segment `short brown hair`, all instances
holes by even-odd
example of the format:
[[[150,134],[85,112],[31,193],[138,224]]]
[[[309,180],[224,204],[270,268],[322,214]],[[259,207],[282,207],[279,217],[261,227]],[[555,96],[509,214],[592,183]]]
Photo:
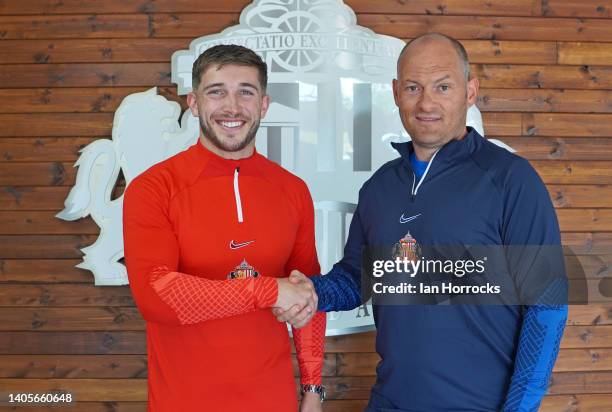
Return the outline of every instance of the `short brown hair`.
[[[225,65],[234,65],[255,67],[258,71],[260,84],[264,93],[267,87],[267,64],[252,49],[237,45],[216,45],[206,50],[197,58],[193,64],[192,75],[192,90],[195,91],[198,87],[200,83],[202,74],[212,66],[217,66],[219,69]]]

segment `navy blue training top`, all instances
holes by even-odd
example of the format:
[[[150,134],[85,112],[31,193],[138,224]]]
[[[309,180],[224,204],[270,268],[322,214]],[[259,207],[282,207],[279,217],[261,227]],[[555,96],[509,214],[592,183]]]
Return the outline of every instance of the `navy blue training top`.
[[[358,205],[351,224],[343,259],[335,265],[329,275],[313,279],[317,288],[320,310],[348,310],[361,304],[358,293],[360,283],[362,248],[373,245],[393,245],[408,232],[420,243],[432,245],[560,245],[560,234],[556,216],[546,188],[538,175],[526,160],[487,141],[472,128],[468,128],[468,133],[463,139],[450,141],[431,158],[428,172],[420,180],[410,159],[414,152],[411,142],[393,145],[401,156],[383,165],[360,189]],[[374,317],[377,329],[376,349],[381,358],[372,394],[384,398],[387,404],[403,411],[499,411],[503,406],[510,385],[523,317],[520,305],[486,305],[440,306],[433,305],[374,306]],[[520,290],[530,262],[509,262],[517,295],[528,294],[528,290]],[[326,286],[325,279],[339,278],[345,274],[352,280],[338,291]]]

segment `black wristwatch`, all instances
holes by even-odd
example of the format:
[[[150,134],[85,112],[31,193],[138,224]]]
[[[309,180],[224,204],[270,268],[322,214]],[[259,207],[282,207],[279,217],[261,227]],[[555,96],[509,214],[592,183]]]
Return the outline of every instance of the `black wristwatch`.
[[[302,393],[303,394],[307,392],[311,392],[316,393],[319,395],[321,403],[322,402],[323,402],[325,398],[326,394],[324,386],[307,384],[308,385],[302,385],[301,389]]]

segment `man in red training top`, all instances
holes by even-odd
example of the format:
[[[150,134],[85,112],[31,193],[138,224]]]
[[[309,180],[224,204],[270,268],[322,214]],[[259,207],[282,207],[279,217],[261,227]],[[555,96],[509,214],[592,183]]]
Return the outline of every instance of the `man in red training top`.
[[[304,182],[255,151],[255,134],[268,106],[266,64],[252,51],[241,46],[223,45],[207,49],[195,62],[193,68],[193,92],[187,96],[192,115],[199,117],[201,128],[199,141],[188,149],[150,168],[131,182],[124,196],[124,228],[125,258],[134,299],[147,324],[149,412],[240,411],[287,412],[297,410],[297,396],[291,362],[290,342],[285,324],[277,322],[270,308],[311,307],[297,325],[305,327],[293,330],[304,395],[301,411],[320,411],[321,377],[324,349],[325,314],[316,312],[316,293],[307,283],[291,284],[286,277],[293,269],[309,274],[320,273],[314,241],[314,213],[312,200]]]

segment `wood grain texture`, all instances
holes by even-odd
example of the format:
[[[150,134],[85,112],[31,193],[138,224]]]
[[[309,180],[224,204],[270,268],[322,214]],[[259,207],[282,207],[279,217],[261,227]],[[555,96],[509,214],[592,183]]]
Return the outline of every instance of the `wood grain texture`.
[[[0,306],[37,307],[57,307],[108,306],[131,307],[135,306],[129,286],[113,287],[96,287],[92,284],[56,284],[34,285],[21,285],[7,284],[0,287]]]
[[[85,283],[89,284],[93,283],[93,275],[88,271],[75,267],[81,260],[79,259],[0,259],[0,282],[29,283],[44,283],[48,284],[61,283],[78,284]]]
[[[606,232],[602,233],[574,232],[572,233],[561,233],[562,244],[565,246],[576,255],[605,255],[610,253],[612,242],[612,233]]]
[[[170,14],[94,14],[31,16],[0,16],[0,25],[3,29],[0,33],[0,39],[52,39],[75,38],[141,38],[164,37],[190,37],[195,38],[203,35],[217,33],[229,26],[238,24],[238,15],[234,13],[223,13],[217,14],[195,13],[183,14],[174,13]]]
[[[145,92],[151,87],[102,87],[100,88],[48,88],[0,89],[0,113],[92,113],[105,112],[114,113],[123,99],[133,93]],[[186,105],[185,98],[176,96],[176,88],[164,87],[157,87],[157,94],[161,95],[170,100],[177,101]]]
[[[109,12],[116,13],[162,13],[191,12],[230,12],[237,13],[243,10],[252,1],[248,0],[228,0],[221,2],[204,3],[197,0],[158,0],[154,1],[146,0],[91,0],[85,3],[78,0],[65,0],[58,2],[51,0],[32,0],[25,2],[14,2],[6,0],[0,3],[0,15],[25,14],[76,14]],[[539,0],[515,0],[511,2],[496,0],[418,0],[407,2],[398,2],[394,0],[349,0],[345,1],[355,12],[426,14],[470,15],[478,14],[517,15],[539,15],[541,6]]]
[[[573,395],[569,396],[559,395],[547,395],[543,400],[539,411],[542,412],[598,412],[605,411],[612,403],[612,395],[604,394],[605,395],[591,394],[585,395]]]
[[[612,58],[612,43],[560,42],[558,45],[558,58],[557,60],[559,64],[576,65],[610,65]]]
[[[612,66],[592,66],[588,65],[576,66],[548,65],[507,65],[477,64],[472,66],[473,73],[480,81],[481,88],[506,88],[513,89],[517,88],[554,89],[612,89]]]
[[[498,138],[516,150],[519,156],[532,160],[612,160],[612,153],[609,149],[612,145],[612,138],[591,138],[581,137],[577,138],[531,137],[503,137],[489,136],[492,138]]]
[[[4,126],[0,130],[0,137],[7,136],[72,136],[76,137],[83,136],[111,136],[112,131],[113,117],[113,113],[30,113],[26,114],[0,114],[0,122]]]
[[[609,28],[609,21],[602,19],[580,18],[558,18],[483,16],[442,16],[416,15],[396,15],[360,14],[358,18],[358,23],[371,29],[378,33],[403,38],[410,38],[428,32],[439,32],[460,39],[516,40],[565,41],[580,41],[607,42],[612,40],[612,34]],[[180,15],[179,19],[184,26],[183,30],[188,31],[197,15]],[[161,36],[171,34],[165,31],[157,33]]]
[[[238,24],[238,13],[185,13],[120,14],[39,15],[33,16],[0,16],[0,39],[8,40],[25,39],[107,38],[195,38],[204,35],[217,33],[227,27]],[[612,36],[606,19],[570,18],[495,16],[466,16],[395,14],[365,14],[358,14],[357,23],[379,33],[401,38],[412,38],[426,32],[439,32],[463,40],[519,40],[601,42],[612,42]]]
[[[97,331],[63,332],[29,331],[25,332],[6,332],[0,333],[0,354],[14,355],[31,354],[43,354],[56,355],[60,354],[79,355],[110,354],[146,354],[146,337],[144,331]]]
[[[0,189],[0,210],[36,210],[53,211],[57,212],[63,209],[65,200],[71,188],[67,186],[2,186]],[[113,194],[116,198],[121,193],[123,193],[124,188],[124,183],[116,186]],[[569,193],[564,195],[563,202],[567,203],[570,195]]]
[[[0,88],[71,87],[110,87],[117,86],[148,87],[152,85],[163,86],[169,86],[171,74],[170,62],[162,63],[114,63],[96,64],[92,63],[74,64],[16,64],[4,65],[0,71]]]
[[[612,17],[612,6],[604,0],[547,0],[543,2],[542,12],[544,16],[550,16],[586,17],[593,17],[608,18]]]
[[[16,64],[83,63],[146,62],[169,62],[173,52],[177,50],[188,49],[192,38],[160,39],[145,38],[73,39],[31,40],[3,40],[0,44],[0,61]],[[538,49],[543,50],[542,45]]]
[[[546,89],[494,89],[480,88],[478,96],[478,106],[481,111],[510,112],[558,112],[581,113],[612,113],[612,92],[608,90],[580,90]]]
[[[523,115],[522,134],[528,136],[580,136],[603,137],[612,137],[612,114],[591,114],[573,113],[569,114],[563,113],[528,113]]]
[[[13,235],[0,235],[0,258],[25,259],[68,259],[81,258],[83,254],[80,249],[92,244],[97,239],[97,235],[48,235],[44,236],[36,235],[21,235],[17,236]]]

